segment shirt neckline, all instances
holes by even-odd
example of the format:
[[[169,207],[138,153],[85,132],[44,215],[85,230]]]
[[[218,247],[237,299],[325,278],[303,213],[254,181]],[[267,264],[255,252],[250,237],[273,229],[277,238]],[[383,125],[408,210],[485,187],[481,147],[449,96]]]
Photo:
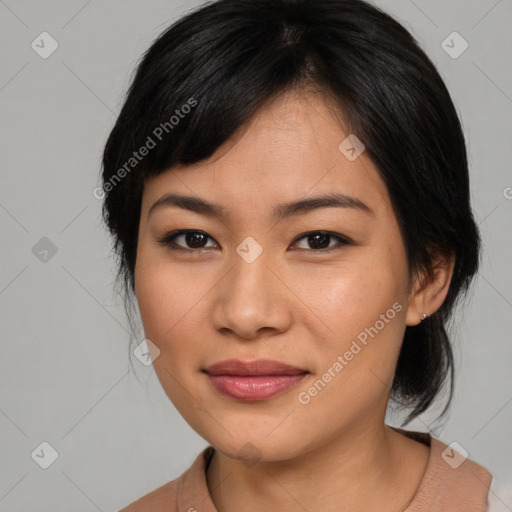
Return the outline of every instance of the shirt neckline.
[[[206,479],[206,471],[216,450],[211,444],[199,454],[191,467],[185,472],[178,485],[178,494],[177,498],[179,510],[199,509],[203,512],[218,512],[211,498]],[[429,459],[424,473],[411,500],[398,512],[412,512],[421,504],[427,488],[436,475],[442,460],[441,453],[444,447],[443,443],[431,437],[429,433],[404,430],[396,427],[389,427],[398,432],[429,447]]]

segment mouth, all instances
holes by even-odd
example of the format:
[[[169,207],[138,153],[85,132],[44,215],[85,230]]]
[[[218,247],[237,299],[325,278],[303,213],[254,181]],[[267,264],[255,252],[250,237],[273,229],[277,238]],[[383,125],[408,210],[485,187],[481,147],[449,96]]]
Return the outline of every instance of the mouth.
[[[252,402],[266,400],[287,391],[299,383],[309,372],[303,369],[272,360],[259,360],[248,362],[234,359],[230,359],[212,365],[203,370],[216,390],[222,394],[237,400]]]

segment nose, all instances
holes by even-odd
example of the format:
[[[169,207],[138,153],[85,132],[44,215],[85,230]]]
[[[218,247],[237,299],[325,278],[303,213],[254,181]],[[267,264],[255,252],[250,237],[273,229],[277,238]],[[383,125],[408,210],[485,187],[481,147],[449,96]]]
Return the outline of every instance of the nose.
[[[216,330],[226,335],[246,340],[252,340],[262,337],[264,332],[268,336],[284,332],[289,328],[292,318],[290,307],[290,291],[280,278],[279,271],[270,267],[264,252],[254,261],[249,263],[236,254],[233,260],[233,267],[215,289],[215,301],[212,314],[213,325]]]

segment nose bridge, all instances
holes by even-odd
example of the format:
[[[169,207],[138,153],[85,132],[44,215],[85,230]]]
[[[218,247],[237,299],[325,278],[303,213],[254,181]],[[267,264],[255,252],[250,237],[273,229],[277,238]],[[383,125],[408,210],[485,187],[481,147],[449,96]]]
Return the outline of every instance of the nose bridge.
[[[270,253],[255,246],[254,241],[248,240],[239,245],[233,255],[231,271],[226,275],[223,286],[217,298],[213,320],[217,329],[228,328],[242,337],[250,338],[255,337],[260,329],[265,328],[283,329],[289,320],[289,314],[285,308],[286,301],[281,300],[282,288],[271,270]]]
[[[271,263],[269,260],[271,254],[268,248],[264,251],[263,242],[260,244],[254,237],[248,236],[236,247],[232,255],[231,262],[233,266],[230,277],[234,293],[248,293],[252,295],[259,292],[262,297],[268,292],[270,270],[268,267]]]
[[[246,292],[253,296],[254,292],[260,292],[262,296],[267,292],[270,284],[269,274],[271,273],[268,267],[268,251],[257,253],[254,248],[247,244],[241,245],[236,250],[237,254],[233,256],[233,267],[231,275],[233,290],[244,294]]]

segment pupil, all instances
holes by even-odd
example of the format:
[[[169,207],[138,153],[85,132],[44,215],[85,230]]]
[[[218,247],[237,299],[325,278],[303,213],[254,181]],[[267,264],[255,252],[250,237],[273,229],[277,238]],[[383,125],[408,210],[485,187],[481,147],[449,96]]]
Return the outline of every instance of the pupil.
[[[309,235],[308,240],[308,241],[313,248],[322,249],[328,247],[329,243],[329,237],[330,235],[322,233],[317,234]],[[320,243],[317,243],[319,239],[320,239]],[[320,245],[321,247],[318,246]]]
[[[188,245],[196,248],[198,247],[202,247],[201,242],[201,238],[203,238],[204,240],[204,235],[200,233],[190,232],[186,234],[186,241]]]

